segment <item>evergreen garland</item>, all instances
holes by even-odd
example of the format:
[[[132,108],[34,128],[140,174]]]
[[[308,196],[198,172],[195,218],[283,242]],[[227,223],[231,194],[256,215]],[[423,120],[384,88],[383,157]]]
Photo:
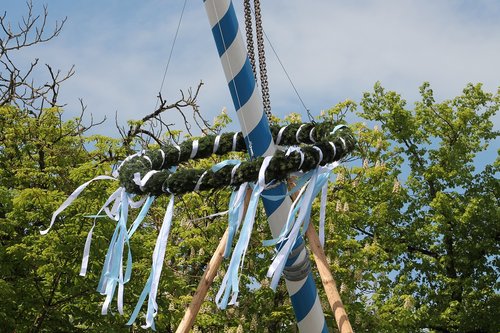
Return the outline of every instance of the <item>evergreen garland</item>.
[[[257,180],[263,157],[240,163],[232,177],[233,165],[228,165],[215,172],[210,169],[182,169],[172,173],[169,169],[191,159],[205,158],[214,154],[223,155],[233,151],[247,151],[242,132],[221,134],[218,139],[216,135],[208,135],[199,139],[185,141],[178,146],[172,145],[165,145],[157,150],[147,150],[129,157],[124,161],[119,169],[119,181],[127,192],[137,194],[149,194],[157,196],[166,193],[181,194],[197,190],[218,189],[229,185],[237,186],[245,182]],[[319,165],[324,165],[339,160],[344,157],[354,149],[356,142],[350,130],[345,126],[337,126],[337,130],[332,133],[335,127],[333,123],[315,123],[291,124],[285,127],[271,126],[271,132],[275,141],[283,146],[300,146],[299,150],[292,151],[287,155],[283,150],[277,150],[273,156],[266,171],[266,182],[285,180],[290,173],[298,171],[306,172],[313,169]],[[137,185],[134,179],[145,177],[149,177],[143,186]]]

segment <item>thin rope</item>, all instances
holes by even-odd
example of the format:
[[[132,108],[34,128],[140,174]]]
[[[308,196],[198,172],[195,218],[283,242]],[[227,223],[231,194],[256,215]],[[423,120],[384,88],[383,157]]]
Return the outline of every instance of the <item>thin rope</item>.
[[[159,91],[159,95],[162,92],[166,78],[169,67],[171,60],[178,35],[183,17],[185,10],[187,2],[187,0],[184,0],[184,2],[180,17],[178,23],[174,37],[170,51],[165,69]],[[156,110],[158,106],[159,99],[156,99],[156,104],[154,109]]]
[[[315,123],[314,119],[311,114],[309,109],[305,104],[298,91],[286,69],[279,56],[273,45],[267,35],[264,29],[263,28],[263,33],[272,50],[278,61],[286,76],[292,87],[294,91],[301,103],[308,115],[309,119],[312,123]]]

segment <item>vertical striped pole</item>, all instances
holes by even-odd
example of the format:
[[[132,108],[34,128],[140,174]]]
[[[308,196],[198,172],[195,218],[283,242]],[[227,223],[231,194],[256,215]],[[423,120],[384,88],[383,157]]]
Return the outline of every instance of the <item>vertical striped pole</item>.
[[[239,30],[238,23],[231,0],[204,0],[205,7],[231,95],[248,149],[251,158],[274,154],[275,148],[267,119],[263,111],[261,97],[258,91],[243,39]],[[311,273],[309,260],[302,237],[299,236],[285,268],[285,280],[297,320],[299,331],[311,333],[318,332],[328,332],[327,327],[315,283]],[[291,202],[288,197],[280,202],[263,199],[264,205],[272,233],[275,238],[279,234],[286,221]],[[282,195],[286,193],[286,183],[264,192],[265,194],[276,195]]]

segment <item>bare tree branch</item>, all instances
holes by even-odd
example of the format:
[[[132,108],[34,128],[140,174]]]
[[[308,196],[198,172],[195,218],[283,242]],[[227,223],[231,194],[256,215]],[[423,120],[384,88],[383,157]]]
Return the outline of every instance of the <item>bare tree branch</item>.
[[[182,118],[185,129],[189,135],[193,135],[191,126],[187,111],[191,110],[193,119],[200,131],[205,134],[209,132],[215,133],[215,131],[207,120],[201,115],[197,101],[198,96],[204,82],[200,82],[195,90],[189,88],[185,94],[181,89],[179,99],[172,103],[168,103],[159,92],[158,97],[158,107],[151,113],[139,120],[130,124],[128,129],[116,125],[123,139],[124,146],[130,146],[133,140],[137,139],[147,145],[151,139],[160,145],[165,141],[161,139],[163,130],[166,130],[169,139],[176,141],[176,135],[172,128],[174,124],[165,122],[161,117],[168,111],[177,111]]]
[[[11,23],[7,19],[7,14],[5,11],[0,17],[0,106],[12,104],[23,109],[40,110],[48,103],[51,107],[58,106],[57,101],[60,84],[74,75],[74,66],[63,75],[60,70],[55,71],[47,65],[50,77],[49,81],[39,85],[34,82],[31,78],[34,70],[38,64],[38,59],[34,59],[29,65],[24,66],[13,61],[12,53],[42,43],[48,42],[59,35],[66,21],[66,17],[61,21],[56,21],[55,25],[51,31],[47,31],[48,27],[48,10],[47,6],[43,6],[43,13],[40,15],[35,15],[33,11],[33,4],[31,0],[27,2],[27,15],[13,28]]]

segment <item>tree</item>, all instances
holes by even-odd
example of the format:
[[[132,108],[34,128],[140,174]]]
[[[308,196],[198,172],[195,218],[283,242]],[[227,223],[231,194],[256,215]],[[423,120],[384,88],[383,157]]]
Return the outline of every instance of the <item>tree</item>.
[[[62,106],[57,103],[61,84],[73,75],[73,68],[64,76],[47,65],[48,77],[46,82],[35,84],[31,75],[38,64],[37,59],[26,66],[15,62],[14,54],[39,43],[44,43],[58,36],[65,21],[56,24],[54,30],[47,34],[47,7],[41,16],[35,15],[30,1],[27,15],[20,26],[8,23],[6,14],[1,16],[0,61],[4,68],[0,75],[0,198],[0,295],[4,300],[0,306],[0,325],[6,332],[81,331],[135,331],[140,321],[129,329],[125,324],[128,318],[115,315],[101,316],[99,311],[102,298],[95,290],[108,244],[114,229],[114,221],[107,219],[100,220],[94,231],[90,262],[86,278],[78,276],[82,250],[92,220],[84,216],[96,213],[116,185],[94,183],[61,215],[52,231],[43,237],[38,232],[47,226],[53,212],[77,186],[100,174],[106,174],[138,144],[147,146],[151,138],[157,143],[177,137],[180,132],[169,129],[171,125],[161,120],[161,114],[169,110],[176,110],[184,114],[184,108],[191,108],[197,125],[213,131],[222,129],[229,120],[224,113],[215,122],[213,127],[199,115],[196,99],[201,83],[193,94],[190,90],[175,103],[168,103],[160,97],[159,108],[139,121],[132,121],[128,130],[121,129],[122,140],[97,135],[86,136],[87,129],[100,124],[91,120],[88,126],[83,121],[85,109],[82,102],[82,115],[78,118],[64,122]],[[216,247],[226,223],[223,218],[213,218],[195,222],[191,220],[226,209],[228,197],[226,190],[200,194],[190,194],[177,200],[175,224],[172,228],[163,276],[161,280],[157,326],[162,331],[174,331],[213,251]],[[207,332],[218,332],[225,328],[237,330],[241,320],[246,329],[255,324],[256,310],[267,308],[275,314],[264,322],[269,326],[293,325],[290,307],[284,300],[285,291],[282,287],[272,302],[254,302],[248,293],[270,293],[242,288],[243,308],[225,312],[218,311],[212,301],[206,303],[197,323],[197,329]],[[130,314],[146,281],[151,267],[151,255],[162,220],[166,199],[160,197],[131,242],[134,259],[134,277],[126,287],[125,312]],[[251,277],[242,276],[242,283],[263,279],[263,262],[268,260],[271,253],[256,246],[265,235],[260,229],[262,236],[255,238],[247,265],[260,268]],[[218,161],[212,158],[192,163],[191,166],[205,167]],[[167,135],[160,133],[157,128],[168,130]],[[188,133],[191,126],[186,119],[185,124]]]
[[[35,45],[47,42],[57,37],[61,32],[66,21],[66,17],[61,22],[56,21],[54,28],[48,33],[48,11],[45,5],[42,15],[36,15],[33,11],[33,5],[30,0],[27,4],[27,15],[18,23],[12,23],[7,20],[7,12],[0,16],[0,63],[3,68],[0,72],[0,107],[13,104],[23,109],[41,110],[45,107],[57,107],[57,100],[61,84],[75,74],[72,66],[64,75],[60,70],[54,71],[50,65],[46,64],[51,79],[41,84],[36,84],[31,76],[38,65],[38,59],[34,59],[30,64],[20,64],[15,61],[15,54]]]
[[[359,156],[363,165],[338,168],[336,191],[329,193],[336,210],[329,209],[331,237],[326,246],[334,269],[341,282],[342,294],[358,331],[379,332],[497,332],[500,322],[496,315],[500,310],[500,297],[498,293],[500,218],[499,156],[478,157],[499,134],[493,130],[492,120],[500,105],[500,95],[483,92],[481,85],[468,84],[459,97],[437,103],[428,83],[419,88],[422,98],[412,110],[407,108],[406,101],[397,93],[385,90],[377,82],[372,93],[364,93],[359,116],[375,124],[373,131],[363,123],[355,124],[359,140]],[[342,113],[342,107],[330,110],[329,118]]]
[[[325,248],[356,332],[497,332],[500,322],[495,314],[500,312],[499,281],[499,157],[486,157],[486,162],[477,159],[497,137],[492,120],[500,105],[500,95],[483,92],[481,85],[468,85],[459,97],[437,103],[428,84],[421,86],[421,99],[411,110],[397,93],[384,90],[378,83],[372,92],[364,95],[358,116],[376,125],[372,130],[363,122],[351,125],[358,135],[360,164],[348,164],[337,168],[337,181],[330,189],[327,216],[328,239]],[[128,130],[121,129],[122,139],[87,135],[86,131],[97,123],[83,124],[84,107],[80,118],[62,121],[63,109],[57,102],[60,86],[73,72],[63,75],[48,66],[48,79],[40,85],[33,84],[30,76],[37,61],[26,67],[15,63],[10,54],[58,36],[64,22],[56,25],[52,33],[46,34],[47,8],[41,16],[34,15],[29,2],[27,17],[17,32],[11,29],[4,15],[0,17],[0,61],[4,69],[0,75],[0,277],[0,327],[7,332],[76,331],[136,331],[141,321],[129,328],[124,325],[128,318],[112,314],[102,317],[98,311],[103,298],[94,291],[115,223],[109,219],[101,219],[96,227],[87,278],[78,277],[81,250],[92,221],[84,216],[96,213],[116,185],[95,182],[66,210],[50,233],[42,237],[38,231],[47,226],[52,213],[76,187],[97,175],[109,173],[116,164],[138,145],[151,148],[180,136],[160,116],[169,110],[191,109],[201,130],[221,131],[230,119],[223,113],[212,126],[201,118],[196,101],[200,86],[176,102],[168,103],[160,97],[159,108],[139,121],[130,121]],[[227,209],[228,193],[229,189],[185,195],[176,199],[176,212],[159,289],[157,326],[160,331],[174,332],[226,225],[224,217],[199,218]],[[218,310],[213,301],[226,261],[193,328],[202,332],[238,331],[275,332],[293,332],[297,328],[283,283],[274,294],[267,286],[265,275],[274,251],[259,245],[269,234],[264,212],[260,207],[241,282],[240,306],[224,311]],[[126,286],[125,312],[130,314],[149,274],[151,255],[166,206],[166,198],[159,197],[131,242],[134,259],[133,278]],[[326,121],[342,121],[357,105],[346,100],[321,116]],[[185,167],[208,167],[220,161],[220,157],[189,162]],[[296,121],[300,118],[293,114],[285,121]],[[157,129],[167,129],[165,136]],[[189,121],[184,117],[188,133]],[[315,204],[314,217],[319,214]]]
[[[4,68],[0,72],[0,282],[0,295],[5,298],[0,307],[0,325],[4,331],[67,331],[92,325],[98,317],[94,308],[97,299],[92,287],[77,276],[81,250],[74,243],[84,241],[88,220],[80,213],[89,209],[95,212],[106,193],[105,187],[97,186],[71,209],[61,232],[56,231],[44,238],[39,235],[40,227],[45,226],[53,211],[76,186],[109,168],[116,161],[114,154],[120,151],[116,140],[97,136],[91,138],[85,137],[85,132],[97,124],[92,121],[89,126],[83,123],[84,107],[80,117],[70,121],[62,121],[62,109],[57,104],[60,84],[73,75],[72,68],[65,76],[47,65],[49,79],[41,84],[34,83],[32,74],[39,61],[35,60],[27,66],[15,62],[15,53],[37,44],[46,42],[56,37],[61,31],[64,21],[56,24],[53,31],[47,33],[47,9],[39,16],[35,15],[30,1],[27,15],[20,24],[9,24],[5,12],[0,18],[0,62]],[[97,253],[104,253],[105,245],[102,240],[109,235],[97,233]],[[91,153],[86,148],[91,140],[95,148]],[[114,327],[112,318],[105,327]]]

